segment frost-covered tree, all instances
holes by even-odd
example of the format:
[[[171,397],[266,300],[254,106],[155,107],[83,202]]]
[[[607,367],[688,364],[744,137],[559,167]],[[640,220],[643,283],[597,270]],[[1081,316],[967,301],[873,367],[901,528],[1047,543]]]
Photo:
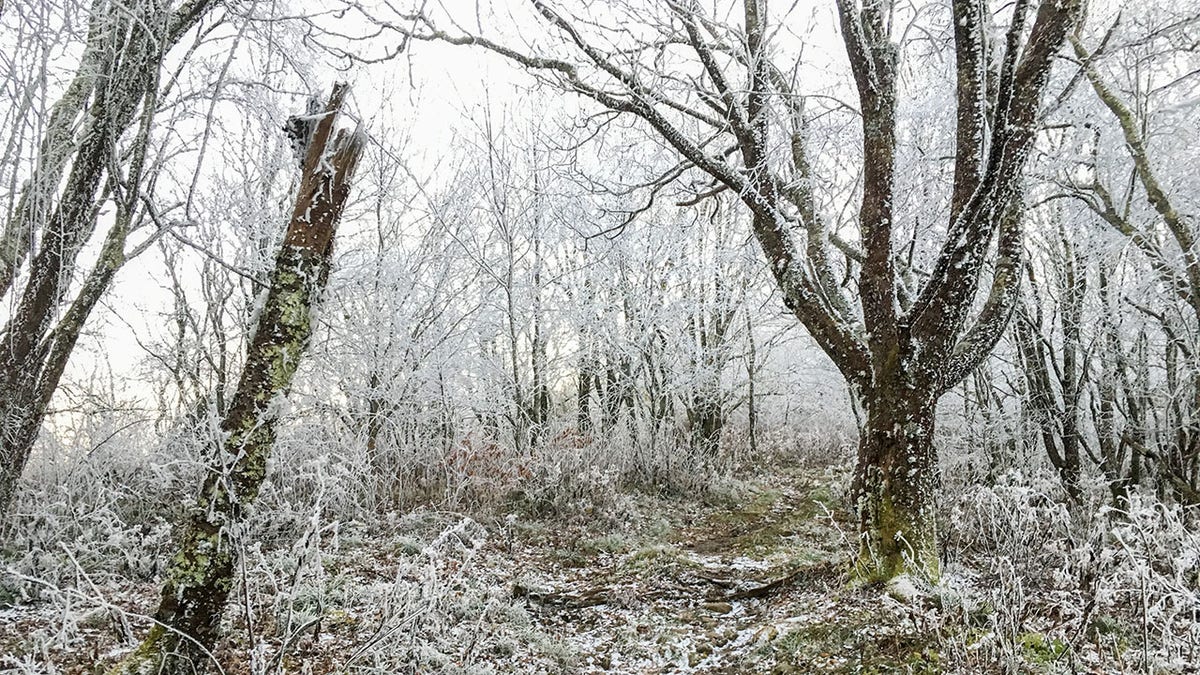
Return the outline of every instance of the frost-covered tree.
[[[829,94],[802,58],[803,45],[783,36],[797,18],[775,19],[763,0],[705,9],[699,2],[677,1],[650,8],[641,3],[612,2],[573,11],[542,0],[531,0],[532,14],[546,29],[540,48],[520,49],[485,34],[442,30],[439,18],[420,12],[393,23],[410,38],[483,48],[507,58],[563,90],[580,95],[615,113],[636,118],[678,156],[679,165],[649,189],[656,190],[685,174],[707,176],[710,190],[736,193],[751,214],[752,227],[786,303],[843,375],[866,413],[853,489],[862,542],[855,573],[862,579],[889,578],[909,570],[938,575],[934,512],[937,460],[933,439],[936,402],[986,357],[1005,328],[1015,302],[1021,258],[1020,178],[1037,134],[1041,98],[1054,60],[1082,12],[1080,1],[1016,2],[1005,27],[995,30],[990,3],[956,0],[941,37],[954,51],[954,130],[942,133],[954,159],[944,209],[934,215],[945,224],[924,266],[911,255],[918,235],[931,236],[927,225],[907,228],[915,235],[907,247],[897,240],[907,218],[901,186],[923,187],[901,175],[899,141],[904,135],[929,130],[923,121],[897,115],[905,97],[915,97],[909,66],[919,63],[911,34],[934,8],[899,6],[887,0],[838,1],[835,15],[858,106],[832,98],[857,118],[860,165],[847,167],[839,158],[812,152],[814,117],[806,105]],[[858,241],[845,241],[836,217],[847,170],[858,180],[852,222]],[[848,294],[839,267],[856,277],[856,294]],[[826,144],[829,153],[846,154],[847,146]]]
[[[10,308],[0,333],[0,512],[7,511],[51,400],[86,321],[126,260],[146,249],[161,232],[132,244],[129,233],[153,220],[144,205],[145,185],[153,179],[151,132],[157,111],[160,81],[168,54],[217,3],[210,0],[188,0],[180,4],[141,0],[126,4],[97,0],[86,9],[86,34],[76,69],[54,104],[39,117],[35,103],[45,92],[46,73],[28,83],[17,103],[9,148],[19,147],[30,127],[37,129],[36,155],[20,189],[9,196],[16,200],[6,212],[0,242],[0,296]],[[86,274],[79,268],[81,252],[88,246],[99,246],[99,253]],[[108,205],[116,208],[114,217],[102,216]],[[29,47],[17,44],[13,51],[19,54]],[[105,227],[103,238],[95,235],[99,227]],[[67,14],[83,8],[65,7]],[[36,118],[43,124],[25,125]]]
[[[1195,172],[1179,168],[1189,166],[1195,155],[1194,131],[1200,119],[1200,106],[1195,105],[1198,55],[1194,37],[1200,23],[1192,11],[1143,8],[1105,23],[1103,33],[1094,37],[1078,32],[1069,36],[1092,102],[1085,110],[1099,108],[1100,113],[1079,129],[1084,155],[1060,180],[1067,190],[1109,229],[1129,241],[1162,289],[1164,309],[1157,310],[1136,301],[1123,303],[1135,307],[1144,331],[1146,322],[1163,335],[1162,358],[1165,391],[1160,403],[1149,410],[1141,400],[1149,394],[1130,373],[1136,366],[1124,363],[1113,327],[1106,331],[1113,361],[1105,366],[1124,372],[1127,431],[1114,438],[1116,419],[1111,410],[1104,413],[1102,436],[1109,472],[1120,468],[1111,465],[1126,454],[1134,470],[1142,463],[1153,467],[1163,485],[1186,503],[1200,503],[1200,364],[1196,357],[1200,324],[1200,230],[1197,219]],[[1145,340],[1137,339],[1135,348],[1145,360]],[[1136,419],[1145,415],[1156,417],[1154,424]]]
[[[111,672],[118,673],[190,673],[208,662],[218,637],[222,613],[233,585],[237,550],[233,537],[240,528],[263,483],[278,424],[281,397],[286,396],[312,331],[312,312],[329,278],[334,240],[350,190],[350,183],[365,141],[360,131],[336,130],[336,118],[345,98],[346,85],[337,85],[306,141],[306,153],[295,206],[272,271],[239,382],[221,425],[222,440],[188,519],[179,528],[179,549],[168,564],[154,627],[140,646]]]
[[[1089,267],[1086,256],[1072,240],[1060,218],[1044,224],[1043,232],[1052,233],[1045,237],[1046,263],[1035,267],[1032,260],[1025,267],[1026,291],[1013,324],[1013,332],[1025,385],[1025,407],[1038,431],[1047,456],[1056,470],[1069,497],[1077,503],[1082,499],[1081,483],[1085,441],[1082,431],[1084,408],[1084,393],[1088,378],[1087,348],[1084,342],[1084,303],[1087,296]]]

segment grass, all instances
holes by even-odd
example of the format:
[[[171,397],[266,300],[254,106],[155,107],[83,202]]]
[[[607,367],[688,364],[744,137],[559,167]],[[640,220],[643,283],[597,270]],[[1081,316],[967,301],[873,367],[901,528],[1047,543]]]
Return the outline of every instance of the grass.
[[[589,520],[501,512],[478,516],[488,527],[473,525],[455,536],[462,515],[420,510],[382,524],[341,524],[337,547],[324,546],[316,559],[289,548],[254,552],[248,568],[254,640],[240,610],[231,615],[233,626],[221,653],[228,672],[246,672],[246,655],[255,648],[270,656],[285,648],[279,660],[294,671],[301,663],[314,664],[312,672],[448,672],[711,673],[863,673],[867,674],[994,673],[1000,656],[1018,660],[1023,673],[1056,673],[1072,654],[1064,630],[1022,623],[1014,634],[997,632],[998,613],[978,589],[937,588],[917,601],[896,601],[880,585],[849,587],[844,571],[848,552],[841,534],[843,474],[791,466],[719,494],[666,498],[640,494],[623,496],[622,513]],[[86,662],[119,646],[109,619],[66,594],[21,616],[16,633],[0,627],[0,650],[63,672],[86,673]],[[1097,614],[1090,636],[1114,641],[1123,635],[1119,621]],[[290,642],[282,633],[319,617],[320,621]],[[60,625],[64,609],[78,612],[75,626]],[[139,591],[150,604],[156,587],[147,584]]]

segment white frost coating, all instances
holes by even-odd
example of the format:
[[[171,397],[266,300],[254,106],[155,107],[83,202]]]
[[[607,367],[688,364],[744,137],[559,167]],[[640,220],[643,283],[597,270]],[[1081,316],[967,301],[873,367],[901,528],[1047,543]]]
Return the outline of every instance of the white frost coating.
[[[256,295],[253,302],[247,324],[250,328],[248,334],[247,343],[253,342],[259,323],[260,316],[266,304],[270,289],[268,285],[264,284],[262,288]]]
[[[920,587],[915,579],[911,576],[907,574],[902,574],[889,581],[887,585],[887,594],[894,599],[906,604],[913,604],[920,599],[928,595]]]

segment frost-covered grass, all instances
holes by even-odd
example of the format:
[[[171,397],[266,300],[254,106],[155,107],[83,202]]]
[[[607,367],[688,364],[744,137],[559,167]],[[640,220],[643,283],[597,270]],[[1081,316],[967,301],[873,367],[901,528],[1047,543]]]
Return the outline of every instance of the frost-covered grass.
[[[1051,673],[1087,669],[1105,672],[1195,673],[1200,656],[1200,514],[1164,504],[1153,496],[1135,495],[1128,510],[1118,511],[1102,506],[1072,509],[1046,496],[1052,492],[1046,480],[1009,473],[995,485],[970,487],[955,495],[948,514],[945,543],[950,573],[947,588],[962,587],[969,606],[985,614],[977,649],[1014,672],[1019,662],[1035,661]]]
[[[473,506],[446,500],[400,511],[379,511],[355,496],[353,464],[294,450],[275,470],[242,543],[243,561],[222,644],[213,656],[229,673],[684,673],[1189,673],[1200,660],[1197,583],[1200,543],[1192,514],[1144,496],[1126,513],[1073,513],[1048,495],[1044,480],[1010,474],[991,486],[954,487],[943,502],[945,579],[935,588],[914,581],[905,589],[848,585],[844,569],[853,552],[845,498],[850,473],[846,449],[806,447],[750,462],[738,472],[707,474],[707,490],[652,490],[599,460],[586,472],[584,451],[568,460],[569,472],[536,467]],[[86,673],[130,650],[149,623],[180,493],[154,494],[152,483],[180,484],[175,468],[192,465],[176,456],[154,468],[114,462],[99,472],[28,491],[0,560],[0,664],[9,671]]]

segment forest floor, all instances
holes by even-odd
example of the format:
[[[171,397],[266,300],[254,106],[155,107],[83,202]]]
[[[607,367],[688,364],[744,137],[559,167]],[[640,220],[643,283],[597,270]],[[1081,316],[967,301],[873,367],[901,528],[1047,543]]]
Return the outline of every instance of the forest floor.
[[[946,606],[943,595],[847,585],[844,509],[839,494],[848,481],[845,467],[818,469],[792,467],[729,487],[728,494],[671,498],[622,494],[602,513],[535,517],[521,502],[483,523],[459,514],[420,509],[389,524],[327,526],[244,575],[246,591],[233,612],[228,639],[215,654],[226,672],[675,673],[998,673],[996,665],[972,659],[973,644],[989,638],[962,606]],[[144,633],[156,593],[154,582],[94,574],[80,577],[75,591],[0,611],[0,671],[90,673],[132,648],[131,637]],[[1058,672],[1056,642],[1033,640],[1020,658],[1025,672]]]

